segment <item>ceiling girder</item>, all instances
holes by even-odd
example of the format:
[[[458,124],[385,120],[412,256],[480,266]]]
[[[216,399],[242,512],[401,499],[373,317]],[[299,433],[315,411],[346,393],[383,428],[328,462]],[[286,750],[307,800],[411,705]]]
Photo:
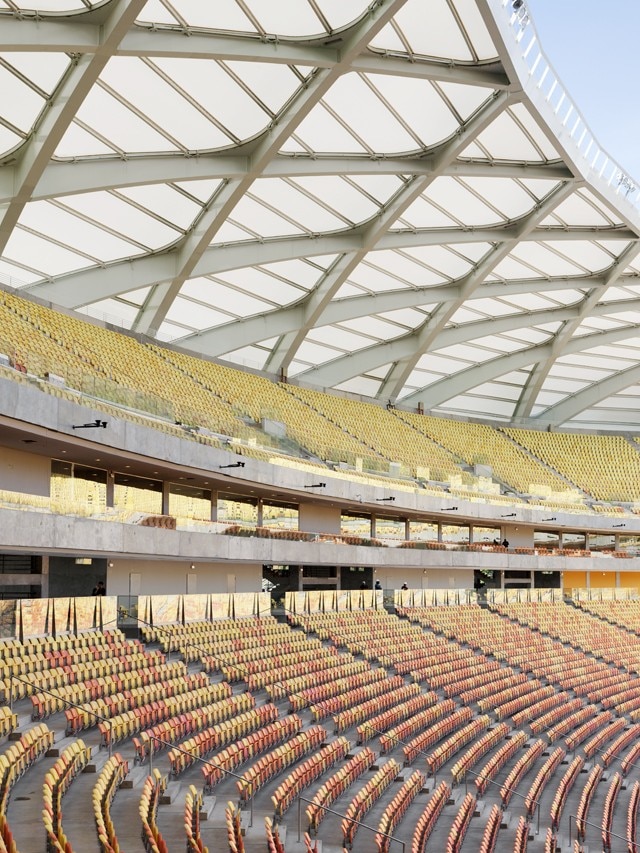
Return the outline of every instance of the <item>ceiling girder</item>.
[[[591,289],[585,296],[576,315],[566,322],[558,331],[555,336],[552,354],[544,361],[536,364],[530,374],[521,396],[515,408],[514,417],[519,418],[529,418],[546,379],[558,356],[562,352],[565,345],[572,337],[584,319],[594,312],[598,304],[608,289],[616,284],[629,264],[633,262],[640,252],[640,247],[639,243],[632,243],[624,250],[606,275],[603,285]]]
[[[81,193],[171,182],[183,182],[205,180],[238,180],[247,174],[251,167],[251,158],[237,153],[205,153],[190,157],[175,155],[136,156],[126,160],[111,158],[68,162],[54,161],[47,165],[32,193],[31,200],[58,198]],[[327,157],[291,156],[277,154],[266,166],[262,176],[266,178],[287,178],[324,176],[397,175],[428,175],[434,172],[434,157],[430,154],[402,157]],[[563,163],[535,164],[508,162],[456,161],[441,172],[444,176],[471,177],[500,177],[520,179],[565,180],[573,176]],[[13,196],[17,167],[8,165],[0,168],[0,204],[9,202]]]
[[[418,177],[414,176],[396,195],[367,227],[362,236],[362,244],[358,250],[342,257],[327,274],[308,298],[304,324],[293,334],[282,339],[271,355],[267,363],[267,369],[285,374],[308,333],[316,324],[320,324],[323,312],[353,271],[369,252],[382,248],[385,242],[389,228],[402,214],[442,173],[445,168],[457,159],[461,151],[502,113],[513,100],[509,94],[497,91],[490,101],[486,102],[474,115],[453,139],[443,146],[434,158],[434,171],[430,176]]]
[[[332,44],[323,44],[321,37],[314,43],[301,44],[273,37],[261,38],[254,34],[238,35],[157,26],[133,25],[134,18],[114,50],[115,56],[133,56],[208,59],[270,63],[329,69],[341,64],[352,28],[342,31],[336,43],[336,35],[324,37]],[[102,40],[100,24],[85,23],[84,16],[74,18],[16,18],[0,15],[0,52],[72,52],[89,56],[100,51]],[[359,52],[351,61],[352,70],[362,73],[385,74],[429,80],[433,79],[492,89],[507,89],[509,81],[499,61],[476,66],[432,60],[421,57],[372,50],[363,42]],[[372,16],[368,13],[354,26],[361,27]]]
[[[431,352],[438,352],[447,347],[468,343],[490,335],[508,334],[522,328],[530,328],[556,322],[573,321],[581,312],[581,302],[572,305],[535,311],[523,312],[450,326],[441,330],[431,347]],[[410,355],[416,348],[419,331],[414,332],[349,354],[312,369],[313,384],[323,387],[337,386],[349,379]],[[591,316],[606,316],[629,309],[629,299],[593,306]],[[307,381],[310,371],[298,375]]]
[[[592,407],[614,395],[640,382],[640,364],[614,374],[607,378],[588,386],[576,393],[569,395],[563,400],[551,406],[538,416],[538,419],[554,423],[564,423],[572,419],[582,412]]]
[[[520,350],[463,370],[405,396],[399,401],[404,405],[417,405],[421,403],[426,410],[440,407],[447,401],[484,383],[498,378],[504,374],[519,370],[547,358],[553,348],[553,341]],[[611,345],[638,335],[638,326],[632,325],[577,337],[568,342],[562,355],[569,355],[586,351],[594,347]],[[542,415],[539,420],[546,420]]]
[[[95,49],[92,54],[81,56],[70,66],[29,138],[14,155],[18,162],[13,171],[13,186],[11,198],[0,221],[0,255],[3,253],[24,208],[31,199],[31,194],[48,165],[62,137],[117,46],[145,4],[145,0],[114,0],[109,6],[108,18],[101,26]],[[3,19],[3,26],[8,22]]]
[[[408,0],[383,0],[363,19],[343,34],[339,61],[330,67],[313,72],[305,88],[297,93],[285,110],[274,122],[271,130],[265,134],[251,155],[251,170],[237,181],[229,181],[211,200],[200,219],[180,247],[178,273],[171,281],[156,285],[139,314],[134,325],[135,330],[154,335],[160,327],[185,281],[193,275],[201,258],[228,217],[254,181],[262,175],[264,170],[298,126],[324,96],[338,78],[346,72],[355,58],[363,51],[371,40],[405,4]]]
[[[303,322],[304,313],[303,304],[299,303],[260,315],[239,319],[217,327],[180,338],[180,345],[213,357],[225,354],[237,347],[237,341],[241,340],[247,345],[292,332]],[[324,325],[344,322],[371,315],[379,315],[412,306],[454,301],[458,298],[460,282],[445,285],[383,292],[332,300],[323,313],[322,320]],[[565,278],[555,279],[515,280],[507,282],[486,282],[476,291],[471,299],[479,298],[510,297],[529,292],[550,293],[575,287],[599,287],[604,277],[595,275],[570,281]],[[618,283],[640,284],[640,278],[624,275]]]
[[[26,292],[68,308],[74,308],[174,278],[179,270],[178,249],[172,248],[165,252],[121,261],[101,267],[93,267],[24,288]],[[206,247],[190,277],[219,274],[227,271],[276,262],[325,255],[332,255],[358,251],[363,245],[362,228],[325,235],[280,238],[263,241],[252,241]],[[515,226],[509,225],[500,228],[476,229],[443,229],[437,232],[425,232],[420,240],[415,232],[403,231],[382,235],[374,249],[411,249],[420,246],[448,244],[461,246],[467,243],[500,243],[515,237]],[[535,229],[520,239],[531,241],[553,241],[590,239],[630,241],[638,239],[628,230],[615,227],[609,230],[603,229],[595,234],[592,228],[577,228],[557,230]],[[566,277],[567,287],[574,286],[572,278]]]
[[[570,180],[555,187],[527,216],[520,220],[516,228],[516,233],[512,238],[492,247],[469,274],[461,287],[458,302],[439,305],[418,332],[416,348],[413,352],[394,363],[387,377],[380,387],[379,394],[380,398],[395,400],[401,393],[412,372],[424,353],[430,349],[441,332],[454,314],[494,270],[497,265],[511,253],[521,239],[527,235],[563,201],[571,195],[576,185]]]

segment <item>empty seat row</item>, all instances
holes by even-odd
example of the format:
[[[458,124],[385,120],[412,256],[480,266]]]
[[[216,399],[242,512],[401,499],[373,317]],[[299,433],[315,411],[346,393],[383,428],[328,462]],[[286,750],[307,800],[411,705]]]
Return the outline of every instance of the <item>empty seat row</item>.
[[[395,682],[396,676],[385,682],[391,686],[388,690],[361,703],[345,709],[333,715],[334,725],[334,732],[339,733],[369,718],[372,713],[379,709],[388,709],[420,694],[420,687],[416,684],[409,684],[399,687]]]
[[[323,746],[313,755],[307,758],[299,764],[293,770],[278,787],[271,798],[274,806],[274,812],[277,818],[282,817],[293,801],[303,790],[337,762],[345,758],[351,746],[350,742],[345,737],[340,737],[330,743]]]
[[[613,738],[625,729],[627,722],[624,718],[619,718],[593,737],[593,738],[584,745],[583,749],[586,757],[590,758],[599,752],[603,745],[608,741]]]
[[[335,654],[329,654],[325,656],[319,656],[317,660],[297,664],[287,667],[274,667],[274,671],[250,675],[247,681],[247,689],[251,691],[257,691],[264,688],[272,700],[279,700],[288,696],[297,697],[310,687],[321,685],[336,678],[342,678],[358,674],[371,669],[370,664],[364,660],[355,661],[348,655],[341,655],[337,663]]]
[[[557,831],[566,799],[584,765],[584,759],[580,756],[576,756],[569,765],[562,777],[554,795],[550,811],[551,827]],[[591,797],[602,774],[602,769],[601,765],[596,764],[590,774],[582,794],[576,815],[576,823],[581,817],[581,807],[584,813],[582,817],[586,819]]]
[[[425,775],[416,769],[401,786],[397,793],[383,812],[378,825],[375,841],[379,853],[388,853],[393,832],[404,816],[407,810],[416,797],[422,790],[425,780]]]
[[[494,804],[490,812],[489,817],[482,836],[479,853],[493,853],[496,845],[498,833],[500,828],[502,817],[502,813],[499,807]]]
[[[197,733],[183,742],[178,748],[169,751],[169,759],[173,776],[178,776],[194,763],[199,758],[204,758],[215,750],[227,745],[240,741],[246,736],[259,730],[268,724],[276,721],[278,716],[278,709],[272,703],[244,711],[226,720],[220,722]]]
[[[400,768],[398,764],[393,758],[383,764],[375,774],[357,793],[346,808],[345,817],[341,822],[341,826],[343,837],[343,845],[351,846],[363,818],[373,805],[379,800],[383,793],[398,775]]]
[[[433,792],[426,806],[417,821],[412,838],[411,845],[411,853],[424,853],[430,836],[435,826],[437,820],[448,800],[451,793],[451,789],[447,782],[442,781]]]
[[[236,783],[241,801],[246,802],[252,799],[259,790],[271,779],[306,755],[319,747],[326,737],[326,732],[324,728],[316,725],[291,737],[284,743],[269,753],[259,758],[256,763],[249,768]]]
[[[509,772],[500,790],[500,793],[503,810],[507,807],[517,786],[521,780],[545,749],[545,742],[541,739],[537,739],[518,760],[514,766]]]
[[[346,764],[322,784],[307,807],[306,812],[309,833],[317,833],[319,825],[327,814],[327,808],[352,784],[365,772],[369,769],[376,759],[375,753],[368,747],[366,747],[349,759]]]
[[[206,686],[210,682],[205,674],[187,674],[183,663],[155,666],[149,671],[138,671],[116,675],[68,686],[46,694],[34,694],[31,699],[34,715],[48,716],[65,707],[66,733],[71,735],[95,725],[99,717],[110,718],[125,711],[136,708],[160,698],[177,695]],[[79,707],[67,708],[68,702],[72,702]]]
[[[447,734],[471,720],[473,713],[469,707],[465,707],[454,710],[455,706],[451,699],[439,703],[418,715],[403,726],[399,726],[392,732],[387,733],[384,743],[385,748],[393,748],[396,742],[409,734],[414,730],[420,730],[419,734],[403,746],[405,764],[411,764],[419,754],[423,753]],[[446,714],[448,715],[440,720]]]
[[[310,706],[311,715],[316,722],[331,715],[335,715],[344,710],[381,696],[393,690],[399,690],[404,684],[404,679],[399,676],[394,676],[389,678],[383,678],[371,683],[346,691],[339,695],[319,702]],[[413,692],[419,692],[419,687],[415,685],[417,690]]]
[[[77,740],[64,750],[52,768],[45,775],[43,790],[43,817],[47,839],[48,850],[52,853],[72,853],[72,849],[62,829],[62,800],[74,779],[87,765],[91,757],[91,749],[86,747],[82,740]]]
[[[420,693],[397,705],[380,713],[361,724],[357,727],[358,743],[363,743],[369,740],[377,734],[381,734],[399,722],[413,717],[422,711],[435,705],[439,696],[434,692],[430,691],[426,693]]]
[[[469,792],[464,798],[455,818],[451,829],[447,838],[446,847],[446,853],[459,853],[476,806],[476,797]]]
[[[436,773],[438,769],[464,746],[479,735],[481,731],[487,729],[490,724],[490,718],[486,715],[482,715],[469,723],[453,734],[426,757],[426,762],[430,773]]]
[[[581,726],[586,722],[593,721],[597,713],[597,707],[594,705],[588,705],[579,708],[575,711],[557,723],[547,729],[546,733],[551,743],[576,727]]]
[[[100,720],[97,725],[101,736],[100,746],[104,748],[129,738],[136,734],[176,715],[193,710],[205,704],[229,697],[231,690],[229,685],[223,682],[199,687],[185,693],[158,699],[117,715],[106,721]],[[162,689],[162,683],[158,686]]]
[[[161,797],[166,789],[167,779],[155,768],[153,773],[147,776],[143,784],[140,800],[139,811],[142,827],[141,835],[144,846],[147,853],[168,853],[168,848],[160,831],[157,824],[157,812]]]
[[[465,778],[467,771],[474,767],[481,757],[505,738],[509,732],[509,727],[504,723],[499,723],[498,725],[476,741],[452,766],[451,771],[454,781],[458,783]]]
[[[581,743],[599,729],[609,724],[612,718],[611,712],[607,711],[595,715],[589,719],[568,735],[565,738],[565,742],[569,750],[573,750]]]
[[[601,835],[603,847],[603,851],[607,853],[611,852],[613,815],[618,795],[622,785],[623,778],[621,774],[616,772],[611,779],[605,798],[601,829]]]
[[[233,802],[228,802],[224,814],[224,821],[227,828],[227,839],[230,853],[244,853],[244,840],[242,836],[242,819],[240,814],[240,810]]]
[[[204,731],[217,723],[234,718],[241,714],[254,708],[255,700],[251,694],[244,693],[230,696],[206,705],[198,705],[192,710],[187,710],[140,732],[139,737],[133,737],[132,742],[136,751],[135,762],[142,764],[148,756],[163,750],[167,746],[177,743],[195,733]]]
[[[200,813],[203,806],[203,794],[196,789],[194,785],[190,785],[185,797],[184,822],[185,830],[187,841],[187,853],[208,853],[208,848],[204,845],[201,834],[200,825]]]
[[[92,803],[99,841],[102,853],[120,853],[117,835],[110,813],[111,805],[119,787],[129,773],[129,763],[117,752],[105,764],[99,775],[92,792]]]
[[[288,739],[291,735],[300,731],[302,727],[302,722],[298,715],[293,714],[275,721],[257,731],[226,747],[217,754],[214,760],[209,759],[201,769],[204,777],[204,787],[205,793],[211,793],[215,787],[226,775],[227,771],[233,771],[255,755],[260,754],[271,747]]]
[[[557,768],[564,758],[566,754],[564,749],[558,747],[549,757],[544,763],[536,775],[525,798],[525,803],[528,819],[532,818],[539,803],[540,797],[545,787]]]
[[[476,776],[475,781],[478,796],[482,795],[500,770],[515,754],[526,743],[527,737],[524,732],[519,731],[512,734],[511,739],[501,746],[499,750],[487,761]]]
[[[370,668],[358,673],[342,677],[337,672],[335,678],[322,684],[308,687],[301,691],[289,695],[289,705],[290,711],[299,711],[311,705],[315,706],[320,705],[326,700],[345,693],[351,692],[374,682],[379,682],[386,678],[386,671],[380,668],[376,669]]]

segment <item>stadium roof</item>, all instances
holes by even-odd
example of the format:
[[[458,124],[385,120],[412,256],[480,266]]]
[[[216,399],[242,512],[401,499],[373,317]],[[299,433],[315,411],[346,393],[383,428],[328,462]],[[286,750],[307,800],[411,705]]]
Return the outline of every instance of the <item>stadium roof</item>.
[[[210,356],[310,383],[448,414],[577,427],[636,426],[640,407],[640,221],[634,184],[597,143],[543,53],[523,0],[153,0],[0,0],[0,281],[23,292]]]

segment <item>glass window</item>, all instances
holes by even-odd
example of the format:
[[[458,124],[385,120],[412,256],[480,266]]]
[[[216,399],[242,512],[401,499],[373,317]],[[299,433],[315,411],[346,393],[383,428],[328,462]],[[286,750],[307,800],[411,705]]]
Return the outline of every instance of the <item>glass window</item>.
[[[169,514],[175,517],[207,521],[211,520],[211,494],[210,490],[179,484],[171,483],[169,487]]]
[[[589,533],[587,538],[588,544],[588,549],[592,551],[600,551],[615,550],[615,537],[613,534],[597,533]]]
[[[376,538],[389,538],[399,540],[405,540],[405,523],[404,519],[394,518],[386,518],[378,517],[376,520]]]
[[[558,533],[550,531],[544,531],[534,530],[534,548],[541,550],[551,550],[559,547],[559,538]]]
[[[445,543],[468,544],[469,540],[469,525],[442,525],[442,541]]]
[[[346,513],[342,513],[341,518],[341,534],[347,536],[356,536],[371,537],[371,516]]]
[[[262,512],[263,518],[263,526],[274,529],[293,530],[297,530],[299,526],[299,514],[297,505],[291,504],[269,502],[271,503],[264,503]]]
[[[438,541],[438,527],[436,523],[423,521],[410,521],[410,539],[418,541]]]
[[[119,509],[125,509],[158,515],[162,514],[162,482],[151,480],[124,473],[114,473],[114,506]]]
[[[242,496],[230,494],[220,494],[218,500],[218,512],[217,517],[219,521],[231,524],[237,524],[244,527],[256,527],[258,518],[257,507],[257,499],[253,499]]]
[[[473,526],[473,541],[477,544],[486,544],[490,545],[496,542],[501,542],[500,529],[496,527],[485,527]]]
[[[106,508],[106,490],[107,474],[106,470],[86,466],[60,460],[51,460],[50,495],[53,509],[59,512],[82,512],[88,514],[103,512]]]

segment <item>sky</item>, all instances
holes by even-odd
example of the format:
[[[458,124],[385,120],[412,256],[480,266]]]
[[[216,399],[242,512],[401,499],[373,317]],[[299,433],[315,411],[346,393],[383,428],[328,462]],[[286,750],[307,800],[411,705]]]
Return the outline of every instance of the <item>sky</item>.
[[[640,0],[525,0],[544,52],[601,146],[640,187],[640,111],[638,107],[638,85],[640,81],[640,64],[636,39],[640,28]]]

